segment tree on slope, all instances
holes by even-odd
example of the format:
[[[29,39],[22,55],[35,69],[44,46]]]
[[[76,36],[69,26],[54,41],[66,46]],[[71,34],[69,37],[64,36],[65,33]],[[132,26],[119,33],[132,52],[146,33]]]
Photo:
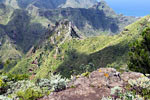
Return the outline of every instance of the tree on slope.
[[[150,28],[146,28],[142,33],[142,39],[138,40],[132,44],[130,50],[129,54],[130,60],[128,64],[130,70],[145,73],[143,74],[150,73]]]

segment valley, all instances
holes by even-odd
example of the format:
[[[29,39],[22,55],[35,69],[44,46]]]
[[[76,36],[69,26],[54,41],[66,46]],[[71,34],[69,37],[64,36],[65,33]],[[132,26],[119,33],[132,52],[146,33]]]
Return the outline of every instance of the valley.
[[[95,95],[104,89],[106,93],[100,95],[92,100],[109,100],[109,96],[115,98],[110,92],[114,88],[124,89],[126,95],[117,98],[126,98],[129,92],[135,99],[122,99],[125,100],[137,100],[138,96],[145,99],[139,99],[142,100],[149,100],[149,83],[147,88],[140,87],[136,86],[137,90],[132,90],[135,86],[127,80],[135,81],[139,79],[139,82],[145,79],[144,83],[149,81],[149,73],[144,73],[146,69],[137,70],[139,66],[135,62],[131,62],[136,58],[134,56],[139,57],[139,64],[148,65],[143,68],[148,68],[149,64],[149,60],[143,61],[145,56],[146,60],[149,55],[149,50],[147,46],[143,46],[146,48],[146,54],[144,54],[141,47],[145,44],[149,46],[147,43],[149,38],[146,34],[144,38],[143,37],[144,32],[147,33],[146,29],[150,27],[150,16],[141,17],[126,16],[117,14],[107,4],[104,0],[99,1],[93,0],[56,0],[58,1],[50,0],[0,0],[0,100],[47,100],[91,100],[92,91],[96,92],[92,95]],[[85,89],[89,94],[85,92],[85,94],[80,93],[77,95],[73,92],[71,99],[67,91],[74,91],[75,88],[80,92],[80,88],[84,88],[84,84],[87,88],[87,90]],[[129,67],[129,63],[135,65],[137,65],[136,67],[132,66]],[[137,88],[142,88],[142,94]],[[100,81],[98,77],[100,77],[104,83]],[[87,99],[83,96],[87,94]],[[87,82],[85,85],[82,80]],[[104,99],[102,95],[108,98]],[[142,43],[143,40],[143,45],[137,43]],[[91,80],[93,83],[89,84]],[[137,53],[133,52],[137,50]],[[139,50],[135,48],[140,48]],[[126,74],[128,78],[125,77]]]

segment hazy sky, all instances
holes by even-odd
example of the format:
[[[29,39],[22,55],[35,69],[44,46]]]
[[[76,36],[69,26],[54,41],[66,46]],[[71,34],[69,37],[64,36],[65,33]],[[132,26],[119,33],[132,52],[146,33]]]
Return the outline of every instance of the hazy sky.
[[[150,0],[105,0],[111,8],[112,8],[118,13],[122,13],[126,15],[135,16],[144,16],[149,14],[150,16]]]

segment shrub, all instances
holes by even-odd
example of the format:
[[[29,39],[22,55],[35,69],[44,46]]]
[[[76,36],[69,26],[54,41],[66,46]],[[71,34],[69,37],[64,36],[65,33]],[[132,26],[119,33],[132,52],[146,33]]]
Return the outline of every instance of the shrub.
[[[67,85],[68,81],[67,79],[61,77],[61,75],[57,74],[59,75],[54,75],[52,74],[50,78],[51,83],[50,81],[50,83],[52,88],[52,90],[57,92],[65,89]]]
[[[13,67],[14,66],[17,64],[17,61],[12,59],[7,59],[9,60],[5,60],[7,61],[3,63],[3,71],[5,72],[9,72]]]
[[[10,98],[2,95],[0,95],[0,100],[14,100]]]
[[[4,93],[6,93],[6,92],[8,88],[7,83],[6,84],[1,76],[0,79],[0,95]]]
[[[130,80],[127,82],[131,85],[131,89],[134,93],[135,94],[140,95],[146,99],[148,99],[146,98],[150,99],[150,79],[146,77],[141,77],[143,78],[140,78],[136,80]]]
[[[129,91],[123,92],[123,89],[120,87],[117,86],[111,89],[111,96],[109,97],[103,97],[102,100],[145,100],[143,98],[137,95],[136,95],[131,91]]]
[[[143,31],[142,36],[142,40],[138,41],[140,40],[138,40],[132,44],[130,50],[129,54],[130,60],[128,65],[130,70],[145,73],[143,74],[150,73],[150,28],[147,28]]]
[[[0,87],[2,87],[3,83],[3,81],[0,77]]]
[[[88,77],[90,74],[90,72],[87,72],[80,74],[85,77]]]
[[[12,98],[16,100],[18,97],[19,99],[20,100],[36,100],[36,99],[41,97],[45,95],[48,95],[50,93],[49,88],[47,85],[42,85],[40,88],[40,83],[36,85],[35,83],[27,80],[21,80],[23,81],[19,81],[14,83],[13,81],[8,83],[10,88],[7,90],[7,92],[3,95],[8,95]]]
[[[41,91],[30,88],[29,88],[24,91],[18,91],[17,93],[17,97],[19,97],[19,100],[36,100],[36,99],[44,96],[44,93],[43,95]]]
[[[78,71],[80,71],[76,73],[79,73],[91,72],[95,70],[96,70],[94,64],[92,63],[88,63],[90,64],[84,65],[85,64],[80,65]]]
[[[49,79],[37,79],[36,83],[37,85],[38,86],[42,89],[44,89],[48,91],[48,90],[51,91],[49,90],[54,91],[60,91],[66,88],[67,84],[69,80],[65,79],[67,78],[62,78],[60,74],[54,75],[52,73]]]
[[[100,100],[113,100],[113,98],[111,97],[104,97]]]
[[[29,75],[25,74],[12,74],[8,73],[10,74],[6,74],[8,78],[9,81],[14,81],[15,82],[23,80],[27,80],[29,77]]]
[[[51,88],[51,81],[48,79],[38,79],[40,80],[36,82],[39,87],[42,88],[46,87],[46,88],[50,90]]]
[[[51,81],[48,79],[37,79],[36,84],[39,88],[40,86],[40,90],[41,89],[43,94],[48,95],[49,95],[52,90],[51,91],[52,86],[51,85]]]
[[[27,75],[3,74],[0,76],[0,96],[1,94],[5,94],[6,93],[6,94],[11,94],[9,93],[13,86],[12,85],[14,85],[17,81],[19,81],[19,80],[27,79],[28,76]],[[15,86],[14,88],[16,88]],[[7,75],[8,75],[8,76]],[[11,93],[12,93],[12,92]]]
[[[8,83],[10,88],[8,89],[6,95],[11,95],[13,99],[14,98],[16,97],[16,93],[19,91],[24,91],[29,88],[35,89],[39,87],[36,87],[34,83],[33,82],[22,80],[24,81],[20,81],[13,83],[15,82],[10,82]]]
[[[7,76],[1,76],[0,79],[0,95],[3,95],[8,96],[14,99],[15,100],[17,99],[22,100],[36,100],[36,99],[41,97],[45,95],[49,95],[51,91],[60,91],[66,88],[68,80],[64,78],[60,77],[62,76],[58,74],[59,75],[54,75],[52,74],[50,78],[51,79],[37,79],[37,81],[36,82],[32,82],[28,80],[24,80],[22,79],[26,79],[26,74],[25,76],[21,75],[16,75],[10,74]],[[4,90],[6,91],[3,91]]]

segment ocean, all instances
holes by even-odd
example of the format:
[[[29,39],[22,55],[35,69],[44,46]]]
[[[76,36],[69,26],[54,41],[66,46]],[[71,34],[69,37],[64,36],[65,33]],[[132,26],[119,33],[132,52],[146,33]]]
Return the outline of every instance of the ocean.
[[[117,13],[119,14],[123,14],[129,16],[138,16],[136,17],[140,16],[143,16],[150,15],[150,0],[105,0],[110,7]]]

